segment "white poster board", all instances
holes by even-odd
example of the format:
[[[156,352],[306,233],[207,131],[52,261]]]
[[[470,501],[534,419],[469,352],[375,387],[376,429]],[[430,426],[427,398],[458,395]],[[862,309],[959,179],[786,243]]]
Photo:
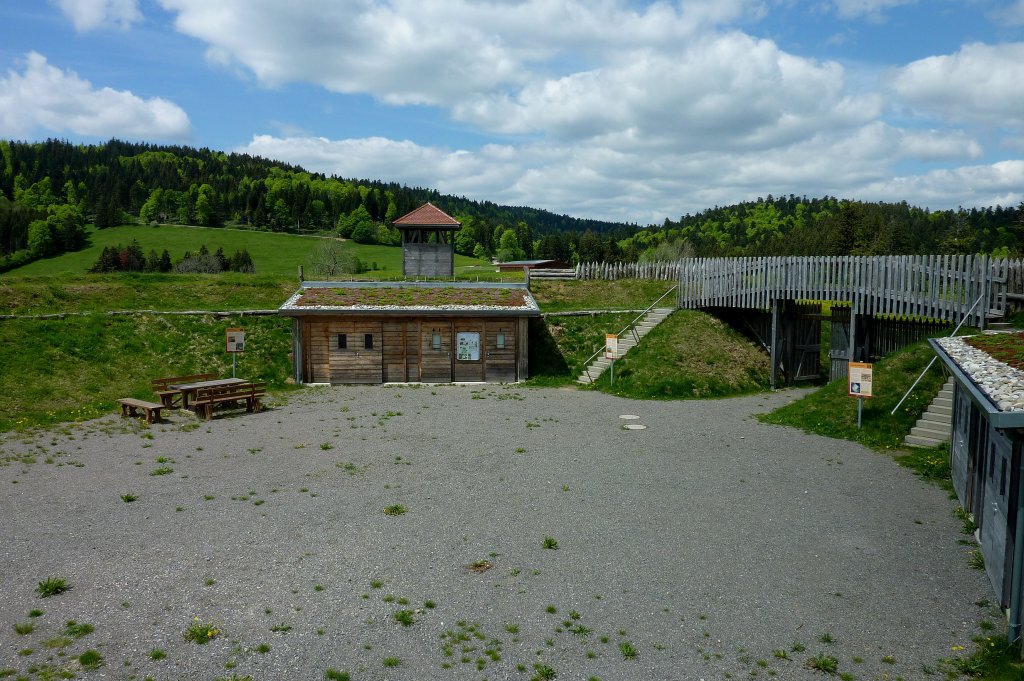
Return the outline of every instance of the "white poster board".
[[[480,358],[480,332],[457,332],[456,353],[456,359],[460,361],[478,361]]]
[[[873,365],[869,363],[854,362],[850,362],[848,366],[849,395],[857,397],[872,397]]]
[[[244,351],[245,334],[243,329],[239,328],[228,328],[226,331],[226,351],[229,353],[238,353]]]

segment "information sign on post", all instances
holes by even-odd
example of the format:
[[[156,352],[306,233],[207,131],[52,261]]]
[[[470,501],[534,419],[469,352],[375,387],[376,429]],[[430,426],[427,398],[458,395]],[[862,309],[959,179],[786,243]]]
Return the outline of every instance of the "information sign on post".
[[[232,364],[232,377],[235,377],[237,364],[237,354],[243,352],[245,345],[244,330],[240,328],[226,328],[226,351],[232,354],[233,359]]]
[[[613,360],[617,357],[618,336],[614,334],[606,334],[606,341],[605,358],[608,359]]]
[[[854,362],[850,362],[848,366],[848,381],[849,395],[856,397],[872,397],[872,381],[873,365],[869,363]]]
[[[861,428],[862,419],[863,399],[866,397],[872,397],[873,369],[873,365],[869,363],[855,362],[848,363],[848,394],[858,398],[858,429]]]
[[[226,351],[229,353],[236,353],[244,351],[244,330],[240,328],[228,328],[226,331]]]
[[[618,336],[615,334],[606,334],[606,339],[605,358],[610,360],[610,371],[609,375],[610,379],[610,385],[614,385],[614,363],[617,356],[618,344]]]

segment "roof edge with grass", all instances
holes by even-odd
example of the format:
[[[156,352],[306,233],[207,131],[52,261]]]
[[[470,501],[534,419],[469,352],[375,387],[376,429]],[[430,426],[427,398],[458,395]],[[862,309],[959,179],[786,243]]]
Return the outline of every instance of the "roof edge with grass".
[[[367,313],[398,314],[448,314],[452,313],[494,315],[539,316],[539,307],[526,285],[517,283],[417,282],[307,282],[279,308],[279,313],[288,316],[303,316],[312,314]]]

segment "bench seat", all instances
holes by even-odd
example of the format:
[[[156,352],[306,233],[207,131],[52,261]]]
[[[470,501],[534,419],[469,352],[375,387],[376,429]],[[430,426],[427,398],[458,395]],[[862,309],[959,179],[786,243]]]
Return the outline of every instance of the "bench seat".
[[[138,415],[137,410],[143,410],[147,424],[150,424],[161,419],[161,410],[166,407],[164,404],[145,401],[134,398],[120,398],[118,401],[120,405],[121,413],[121,417],[135,417]]]
[[[262,408],[262,400],[266,395],[266,383],[249,383],[220,387],[199,389],[192,404],[197,414],[208,420],[212,419],[214,407],[218,405],[245,401],[247,411],[251,413],[261,412]]]

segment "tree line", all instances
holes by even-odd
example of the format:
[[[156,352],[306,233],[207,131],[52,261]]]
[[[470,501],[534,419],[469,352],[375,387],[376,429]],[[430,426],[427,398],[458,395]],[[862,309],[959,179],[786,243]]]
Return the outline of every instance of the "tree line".
[[[58,139],[34,143],[0,140],[0,272],[36,259],[85,246],[88,222],[98,228],[127,223],[226,226],[298,233],[336,233],[360,243],[399,244],[401,235],[391,222],[429,200],[463,223],[455,235],[455,249],[459,253],[504,261],[533,258],[579,261],[628,262],[642,260],[669,260],[690,255],[713,256],[849,254],[980,253],[1020,256],[1024,251],[1024,202],[1020,206],[931,211],[902,203],[872,203],[834,198],[772,197],[714,208],[647,226],[579,219],[527,207],[503,206],[377,180],[345,179],[306,171],[300,167],[248,155],[185,147],[112,141],[96,145],[75,145]]]

